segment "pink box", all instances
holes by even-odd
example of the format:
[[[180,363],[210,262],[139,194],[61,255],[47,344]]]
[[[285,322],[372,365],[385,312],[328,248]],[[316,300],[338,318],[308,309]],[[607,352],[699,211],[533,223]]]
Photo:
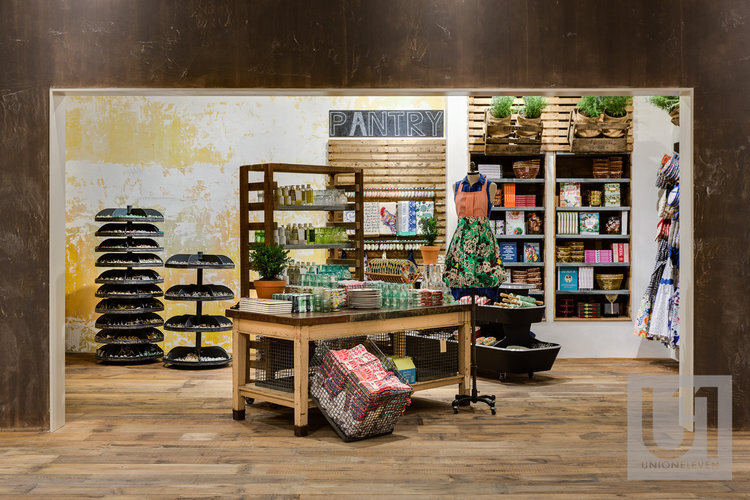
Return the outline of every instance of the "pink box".
[[[598,258],[597,257],[597,251],[595,250],[585,250],[585,262],[588,263],[594,263],[599,262]]]
[[[613,262],[613,255],[611,250],[600,250],[599,252],[598,250],[599,256],[599,262],[605,263],[609,263]]]

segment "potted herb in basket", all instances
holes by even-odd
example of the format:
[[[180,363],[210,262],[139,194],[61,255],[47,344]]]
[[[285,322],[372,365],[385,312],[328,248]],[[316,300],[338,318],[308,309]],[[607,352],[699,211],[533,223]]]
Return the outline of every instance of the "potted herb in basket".
[[[659,108],[667,112],[671,116],[671,121],[674,125],[679,126],[679,109],[680,101],[678,96],[653,96],[648,98],[649,102]]]
[[[524,105],[520,107],[516,123],[520,126],[534,126],[539,127],[538,131],[531,130],[527,131],[523,130],[517,130],[516,132],[519,137],[532,138],[536,138],[541,132],[541,113],[547,104],[545,99],[541,96],[523,96]]]
[[[511,116],[513,109],[514,96],[496,96],[492,98],[491,104],[486,113],[485,121],[486,135],[488,138],[495,137],[508,137],[511,133]]]
[[[578,102],[577,107],[574,111],[574,122],[582,124],[594,124],[599,122],[602,113],[601,98],[594,96],[585,96]],[[600,134],[599,130],[582,130],[576,129],[576,136],[589,138],[598,136]]]
[[[269,246],[261,245],[255,245],[250,254],[249,269],[259,272],[260,278],[254,281],[254,285],[258,298],[272,298],[273,293],[283,293],[286,283],[281,278],[284,270],[292,260],[288,257],[289,251],[274,243]]]
[[[601,98],[601,102],[604,113],[602,118],[604,124],[611,123],[615,123],[622,124],[627,122],[629,118],[626,108],[629,102],[629,97],[625,96],[606,96]],[[627,129],[623,128],[603,128],[602,132],[606,137],[617,138],[625,136]]]
[[[437,219],[431,216],[427,215],[420,218],[421,234],[427,242],[427,245],[420,247],[423,261],[424,264],[436,264],[437,262],[440,247],[434,244],[434,243],[438,236]]]

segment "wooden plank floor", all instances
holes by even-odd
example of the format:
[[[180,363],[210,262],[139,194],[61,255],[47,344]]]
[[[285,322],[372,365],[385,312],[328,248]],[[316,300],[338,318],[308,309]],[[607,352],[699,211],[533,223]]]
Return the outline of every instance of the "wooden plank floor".
[[[707,482],[627,481],[626,467],[626,377],[631,374],[674,374],[674,363],[649,360],[558,360],[554,370],[529,383],[523,375],[504,383],[481,380],[480,389],[498,395],[498,416],[493,416],[482,405],[453,414],[449,406],[453,389],[437,389],[419,394],[391,436],[349,444],[341,442],[316,410],[312,411],[309,437],[294,438],[291,411],[262,403],[249,407],[246,422],[231,420],[231,370],[185,371],[162,368],[160,364],[133,367],[95,365],[91,355],[70,355],[67,359],[67,426],[55,433],[0,433],[0,495],[72,498],[124,495],[134,498],[225,497],[323,498],[336,494],[355,498],[409,495],[424,497],[483,497],[536,498],[545,494],[553,498],[746,498],[750,488],[750,433],[734,433],[734,480]]]

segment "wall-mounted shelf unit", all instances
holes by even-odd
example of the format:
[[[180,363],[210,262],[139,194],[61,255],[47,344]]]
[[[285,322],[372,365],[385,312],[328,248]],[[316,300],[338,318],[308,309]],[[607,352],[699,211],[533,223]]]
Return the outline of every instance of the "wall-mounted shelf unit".
[[[554,304],[555,320],[570,321],[631,320],[631,216],[631,157],[628,152],[601,154],[583,154],[555,153],[555,220],[556,224],[555,245],[555,277]],[[618,290],[601,290],[596,277],[602,275],[624,275]],[[571,285],[576,280],[580,281],[585,274],[590,279],[593,270],[593,289],[580,289],[579,284]],[[578,317],[579,314],[589,314],[592,309],[600,312],[601,317]],[[581,200],[572,203],[579,206],[560,206],[563,201],[568,204],[575,199],[575,193],[579,194]],[[560,188],[564,185],[569,186],[564,197]],[[611,185],[608,199],[605,184]],[[618,232],[608,233],[616,227],[619,222]],[[561,279],[567,280],[566,286],[562,286]],[[590,206],[593,191],[594,206]],[[575,290],[561,289],[576,286]],[[598,227],[592,226],[598,220]]]
[[[414,202],[417,215],[432,208],[432,212],[438,221],[438,237],[435,244],[445,250],[446,201],[445,197],[446,167],[445,138],[407,139],[394,138],[390,139],[330,139],[328,145],[328,162],[331,167],[360,167],[363,175],[365,211],[368,218],[373,216],[372,207],[376,207],[378,216],[391,220],[400,216],[397,208],[395,213],[389,213],[398,202]],[[365,228],[369,231],[364,236],[370,244],[386,240],[398,240],[405,245],[388,245],[392,248],[386,251],[389,258],[407,258],[411,252],[418,263],[422,256],[417,249],[423,237],[419,233],[406,235],[387,231],[384,226],[372,225],[368,223]],[[365,253],[370,258],[381,257],[383,250],[370,248],[374,245],[368,245]],[[353,183],[352,175],[339,175],[336,182],[338,186]],[[388,213],[380,214],[380,208],[385,208]],[[374,227],[380,227],[382,231],[370,231]],[[401,231],[408,234],[412,231]]]
[[[240,278],[241,297],[247,297],[252,286],[250,279],[249,258],[252,245],[257,244],[270,245],[274,240],[274,231],[279,227],[274,217],[275,212],[327,212],[325,226],[345,228],[349,233],[348,242],[323,244],[284,244],[285,248],[293,250],[328,250],[327,262],[350,265],[354,279],[364,279],[363,259],[363,231],[364,227],[363,214],[363,176],[361,168],[354,166],[331,166],[269,163],[240,166]],[[351,201],[345,204],[303,205],[276,205],[274,195],[276,188],[280,187],[277,175],[286,173],[309,174],[326,176],[326,187],[330,189],[341,189],[352,193]],[[263,231],[263,243],[256,243],[254,237],[255,231]],[[344,221],[343,212],[353,212],[353,221]],[[252,174],[258,175],[262,180],[249,180]],[[261,196],[263,201],[250,202],[250,198],[257,199]]]

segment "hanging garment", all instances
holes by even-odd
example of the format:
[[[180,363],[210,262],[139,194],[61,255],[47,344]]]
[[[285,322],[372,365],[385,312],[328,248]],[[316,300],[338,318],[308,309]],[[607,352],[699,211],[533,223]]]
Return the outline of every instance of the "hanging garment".
[[[662,342],[668,345],[671,343],[670,318],[671,310],[671,301],[675,291],[673,275],[673,268],[671,260],[667,259],[665,265],[664,270],[660,279],[657,292],[653,304],[653,309],[649,331],[649,338]]]
[[[668,345],[675,348],[679,348],[679,326],[680,322],[679,317],[679,282],[675,287],[675,291],[670,301],[670,311],[669,326],[670,340]]]
[[[483,295],[493,299],[497,299],[497,287],[506,280],[500,256],[500,252],[494,232],[490,225],[489,216],[492,206],[489,194],[489,181],[481,174],[477,182],[470,184],[467,177],[455,183],[455,202],[457,214],[459,218],[457,228],[454,234],[446,255],[446,266],[442,281],[452,289],[453,296],[457,300],[466,295]]]
[[[663,240],[658,243],[657,260],[648,285],[641,300],[636,316],[633,333],[638,336],[651,339],[650,333],[652,314],[655,297],[658,290],[658,286],[662,276],[668,256],[668,251],[667,242]]]

